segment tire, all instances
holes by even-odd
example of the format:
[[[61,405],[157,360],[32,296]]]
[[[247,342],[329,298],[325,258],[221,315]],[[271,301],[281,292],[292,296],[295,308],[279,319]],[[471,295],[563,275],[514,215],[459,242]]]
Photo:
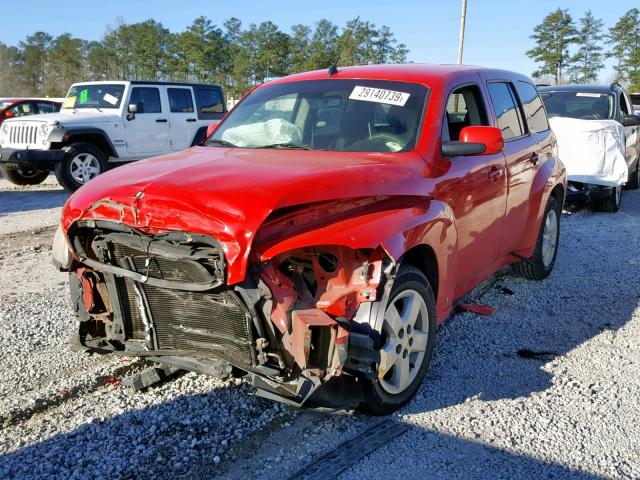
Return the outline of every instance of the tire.
[[[560,234],[560,207],[555,197],[550,196],[548,200],[540,227],[535,249],[533,255],[529,258],[514,264],[512,269],[520,276],[532,280],[542,280],[549,276],[554,266],[558,250]]]
[[[381,366],[386,361],[392,364],[388,369],[384,377],[366,381],[363,394],[365,399],[359,408],[375,415],[387,415],[402,407],[415,395],[423,380],[431,360],[435,342],[436,323],[435,318],[435,301],[432,289],[427,279],[421,271],[411,266],[402,266],[394,282],[387,307],[388,313],[393,308],[401,314],[397,316],[385,314],[385,322],[381,334]],[[417,312],[413,319],[409,312]],[[409,307],[414,304],[418,311]],[[391,321],[396,317],[396,322]]]
[[[22,186],[29,185],[37,185],[43,182],[48,177],[49,173],[48,171],[43,171],[34,169],[12,168],[0,165],[0,171],[5,178],[13,184]]]
[[[108,165],[106,156],[100,149],[89,143],[75,143],[68,146],[63,160],[55,165],[55,173],[58,181],[66,190],[73,192],[92,179],[107,170]]]
[[[594,210],[601,212],[615,213],[619,210],[621,203],[622,186],[611,188],[611,193],[605,199],[594,202]]]
[[[630,174],[629,180],[625,186],[625,189],[634,190],[640,188],[640,158],[636,161],[636,166],[634,172]]]

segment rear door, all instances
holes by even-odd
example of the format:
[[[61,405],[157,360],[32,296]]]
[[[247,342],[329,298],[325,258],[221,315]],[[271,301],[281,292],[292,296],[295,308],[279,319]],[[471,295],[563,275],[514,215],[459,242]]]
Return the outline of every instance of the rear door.
[[[507,191],[505,225],[499,254],[504,255],[523,247],[519,244],[523,237],[529,216],[529,207],[534,179],[542,160],[551,150],[550,133],[545,111],[536,89],[529,83],[522,81],[494,81],[490,80],[487,85],[493,108],[496,124],[502,131],[505,142],[504,152],[506,161]]]
[[[128,115],[125,123],[127,150],[136,157],[160,154],[168,152],[170,139],[168,117],[168,104],[163,105],[162,98],[165,94],[162,86],[142,86],[134,85],[131,89],[130,99],[127,104],[136,104],[138,109],[137,113]]]
[[[170,86],[166,88],[169,107],[169,111],[168,116],[170,128],[170,137],[171,149],[174,151],[179,151],[190,147],[196,134],[198,128],[193,96],[191,87],[174,87]]]

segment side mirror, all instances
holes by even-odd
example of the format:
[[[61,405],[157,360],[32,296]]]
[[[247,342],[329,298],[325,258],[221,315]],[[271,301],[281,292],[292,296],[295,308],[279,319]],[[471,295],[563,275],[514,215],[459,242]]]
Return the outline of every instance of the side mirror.
[[[128,105],[128,111],[127,120],[130,120],[128,121],[135,119],[135,115],[138,111],[138,105],[134,103],[132,103]]]
[[[636,114],[632,114],[630,115],[624,115],[622,121],[623,126],[627,127],[636,126],[640,125],[640,115]]]
[[[484,126],[469,126],[463,128],[460,133],[458,141],[454,141],[444,142],[441,146],[441,151],[443,155],[448,157],[478,155],[487,155],[496,154],[502,152],[504,148],[504,139],[501,131],[498,127]]]
[[[212,135],[215,130],[219,124],[221,120],[217,120],[213,122],[207,127],[207,131],[206,136],[207,138]]]

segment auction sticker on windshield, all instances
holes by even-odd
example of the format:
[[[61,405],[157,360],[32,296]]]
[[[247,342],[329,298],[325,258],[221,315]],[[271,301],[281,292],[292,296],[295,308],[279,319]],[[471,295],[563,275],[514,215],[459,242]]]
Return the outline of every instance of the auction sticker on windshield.
[[[384,89],[362,86],[355,86],[348,99],[381,103],[400,106],[404,106],[409,98],[411,94],[402,92]]]

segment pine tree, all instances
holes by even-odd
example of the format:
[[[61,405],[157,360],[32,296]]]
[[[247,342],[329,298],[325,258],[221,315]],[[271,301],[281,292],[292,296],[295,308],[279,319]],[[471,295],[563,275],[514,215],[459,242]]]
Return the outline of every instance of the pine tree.
[[[572,65],[569,70],[569,74],[574,82],[587,84],[596,81],[598,77],[598,72],[604,68],[602,48],[602,41],[604,37],[602,31],[603,21],[594,17],[591,11],[586,11],[584,17],[579,19],[579,29],[577,30],[576,43],[578,47],[578,51],[571,59]]]
[[[606,56],[614,58],[616,62],[615,67],[617,81],[629,81],[632,85],[632,89],[640,89],[640,10],[636,7],[626,12],[613,27],[610,28],[608,38],[611,44],[611,49]]]
[[[541,23],[534,28],[534,33],[531,37],[536,43],[535,47],[527,51],[526,55],[538,63],[543,64],[533,73],[534,77],[538,78],[548,75],[555,77],[556,83],[560,83],[563,70],[568,67],[568,63],[570,59],[568,52],[569,47],[575,43],[577,33],[573,19],[567,9],[557,9],[546,16]]]

